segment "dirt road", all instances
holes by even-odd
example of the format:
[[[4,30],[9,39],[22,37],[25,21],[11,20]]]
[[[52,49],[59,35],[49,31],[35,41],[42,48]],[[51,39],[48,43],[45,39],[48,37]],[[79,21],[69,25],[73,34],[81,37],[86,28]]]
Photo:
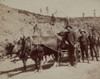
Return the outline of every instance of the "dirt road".
[[[25,72],[26,71],[22,71],[22,63],[23,62],[19,61],[15,63],[9,61],[12,61],[9,59],[4,60],[6,61],[1,61],[0,64],[0,79],[9,79],[7,78],[14,79],[100,79],[100,61],[96,62],[98,61],[90,61],[90,64],[86,63],[79,63],[75,66],[77,67],[65,66],[67,65],[63,66],[65,65],[58,67],[52,67],[52,64],[47,64],[44,66],[43,67],[44,69],[40,72],[35,72],[34,69],[33,62],[32,60],[28,60],[27,67],[27,71]]]

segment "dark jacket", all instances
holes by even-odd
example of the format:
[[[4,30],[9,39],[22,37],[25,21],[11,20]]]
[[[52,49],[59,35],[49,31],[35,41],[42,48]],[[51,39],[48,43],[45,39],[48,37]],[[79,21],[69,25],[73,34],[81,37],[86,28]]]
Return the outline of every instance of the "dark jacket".
[[[88,46],[89,44],[89,40],[87,36],[80,36],[79,39],[80,44],[81,48],[83,46]]]
[[[66,40],[69,44],[70,46],[74,46],[77,42],[77,37],[75,32],[73,31],[66,33]]]
[[[97,41],[95,35],[90,35],[88,36],[89,40],[91,46],[92,44],[92,46],[97,44]]]

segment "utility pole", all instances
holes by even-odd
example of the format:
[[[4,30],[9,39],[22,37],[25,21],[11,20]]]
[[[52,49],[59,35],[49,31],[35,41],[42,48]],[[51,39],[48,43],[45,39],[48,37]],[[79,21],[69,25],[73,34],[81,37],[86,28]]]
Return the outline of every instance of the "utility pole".
[[[46,8],[47,16],[49,12],[49,8],[47,6]]]
[[[82,15],[84,19],[85,16],[85,13],[83,11]]]
[[[40,14],[42,14],[42,9],[40,7]]]
[[[93,13],[94,17],[96,17],[96,10],[94,8]]]

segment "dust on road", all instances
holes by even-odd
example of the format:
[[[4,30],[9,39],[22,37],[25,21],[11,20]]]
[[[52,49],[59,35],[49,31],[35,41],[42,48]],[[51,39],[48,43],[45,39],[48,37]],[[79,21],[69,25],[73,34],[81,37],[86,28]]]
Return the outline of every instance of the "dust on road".
[[[53,65],[46,65],[50,67],[48,67],[40,72],[35,72],[34,69],[33,61],[29,59],[27,65],[27,69],[26,73],[25,71],[22,71],[22,67],[23,65],[21,61],[16,62],[16,64],[12,62],[10,62],[10,59],[6,59],[5,61],[0,62],[0,79],[9,79],[7,78],[14,79],[100,79],[100,71],[99,69],[100,65],[100,61],[96,62],[98,61],[90,61],[90,64],[86,63],[79,63],[75,66],[77,67],[66,66],[54,67],[51,66]]]

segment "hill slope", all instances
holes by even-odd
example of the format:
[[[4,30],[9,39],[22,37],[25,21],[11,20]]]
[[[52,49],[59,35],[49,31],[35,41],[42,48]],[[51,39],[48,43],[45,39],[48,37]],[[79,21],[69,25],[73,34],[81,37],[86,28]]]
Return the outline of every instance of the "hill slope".
[[[49,35],[53,36],[57,34],[57,32],[62,31],[67,23],[67,22],[66,18],[61,18],[59,17],[55,18],[55,23],[53,26],[51,23],[51,17],[49,16],[45,16],[38,14],[33,13],[25,11],[12,8],[9,7],[2,4],[0,4],[0,46],[1,50],[3,46],[3,49],[6,42],[7,44],[7,39],[10,43],[11,42],[15,40],[19,39],[20,36],[25,35],[26,37],[29,36],[37,35],[41,36],[39,35],[48,36]],[[94,27],[99,34],[100,34],[100,17],[96,18],[89,17],[83,18],[79,17],[81,18],[68,18],[69,24],[73,26],[73,28],[77,31],[82,28],[83,30],[84,28],[87,32],[89,29]]]

